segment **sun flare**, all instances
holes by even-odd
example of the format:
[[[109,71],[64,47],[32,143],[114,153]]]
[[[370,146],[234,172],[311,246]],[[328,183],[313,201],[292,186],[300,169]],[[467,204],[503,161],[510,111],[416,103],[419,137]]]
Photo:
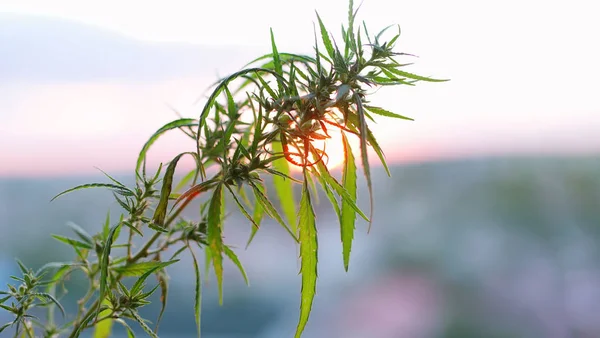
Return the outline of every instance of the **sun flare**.
[[[317,149],[324,152],[322,160],[329,170],[336,169],[344,164],[344,149],[341,132],[338,128],[331,128],[327,130],[330,137],[324,140],[315,140],[311,141],[312,145]],[[302,171],[302,167],[291,163],[289,163],[290,169],[293,171],[298,172]],[[288,143],[289,153],[296,154],[300,153],[296,147]],[[315,160],[311,154],[309,157],[309,162],[314,162]],[[293,157],[297,162],[301,162],[300,158],[294,155]]]

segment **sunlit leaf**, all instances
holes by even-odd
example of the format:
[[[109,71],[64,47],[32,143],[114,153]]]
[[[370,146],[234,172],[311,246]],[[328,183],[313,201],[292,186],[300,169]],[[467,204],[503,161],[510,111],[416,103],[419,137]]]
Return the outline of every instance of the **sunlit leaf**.
[[[254,221],[258,226],[256,227],[252,227],[251,232],[251,234],[248,240],[246,246],[246,250],[250,244],[255,236],[259,228],[264,215],[264,209],[259,198],[255,197],[255,199],[253,213],[252,217]],[[255,186],[258,189],[264,194],[264,189],[262,185],[259,184]]]
[[[239,209],[246,218],[252,223],[254,227],[258,228],[259,226],[254,220],[252,216],[250,216],[248,212],[241,202],[240,202],[235,193],[231,188],[229,185],[225,184],[225,186],[231,194],[231,195],[238,206]]]
[[[293,232],[282,218],[271,202],[261,190],[253,183],[251,183],[255,196],[257,200],[261,205],[264,210],[269,216],[277,221],[292,237],[297,243],[298,241],[296,234]]]
[[[279,200],[281,208],[285,216],[287,221],[292,227],[292,232],[295,233],[297,232],[295,225],[296,225],[296,201],[293,192],[293,184],[291,180],[281,176],[277,175],[273,177],[273,184]],[[274,169],[286,176],[290,176],[290,171],[289,164],[285,158],[281,158],[272,162]],[[272,144],[273,152],[277,154],[283,152],[282,146],[280,142],[273,142]]]
[[[113,320],[111,319],[104,319],[94,325],[94,333],[93,338],[109,338],[112,332]],[[100,312],[100,318],[110,315],[112,311],[110,308],[106,308]],[[111,304],[109,300],[105,298],[102,302],[102,305],[109,307]]]
[[[314,210],[311,201],[310,194],[306,180],[307,170],[304,171],[305,179],[303,186],[298,217],[298,224],[300,244],[301,269],[302,279],[300,315],[295,337],[300,337],[308,321],[316,291],[318,251],[317,233]]]
[[[397,114],[386,110],[382,108],[370,106],[365,105],[364,108],[369,111],[379,115],[389,117],[407,120],[414,121],[414,119]]]
[[[362,100],[359,95],[355,93],[354,96],[354,102],[356,106],[359,123],[361,156],[364,175],[366,179],[369,192],[370,207],[369,226],[369,232],[372,224],[373,208],[373,190],[371,176],[370,167],[368,159],[367,144],[367,125],[365,119],[365,117]]]
[[[428,77],[422,76],[407,72],[399,70],[399,69],[391,67],[390,67],[386,69],[388,70],[396,75],[398,75],[407,78],[420,81],[435,82],[443,82],[450,81],[447,79],[436,79]]]
[[[208,210],[207,239],[211,250],[213,266],[217,280],[219,297],[219,303],[222,304],[223,298],[223,292],[222,288],[223,278],[223,270],[222,259],[223,249],[221,221],[222,219],[221,210],[222,212],[221,206],[223,194],[223,189],[222,191],[223,184],[218,184],[213,193]]]
[[[329,36],[329,33],[323,23],[320,17],[317,12],[317,16],[320,28],[321,36],[323,42],[329,57],[333,59],[335,54],[333,45]]]
[[[353,238],[356,218],[356,212],[350,204],[349,204],[347,199],[342,199],[341,216],[341,237],[343,249],[344,270],[348,271],[349,261]],[[342,136],[344,148],[344,158],[345,158],[342,178],[343,186],[352,199],[356,199],[357,189],[356,184],[357,178],[355,160],[352,150],[346,136],[342,132]]]

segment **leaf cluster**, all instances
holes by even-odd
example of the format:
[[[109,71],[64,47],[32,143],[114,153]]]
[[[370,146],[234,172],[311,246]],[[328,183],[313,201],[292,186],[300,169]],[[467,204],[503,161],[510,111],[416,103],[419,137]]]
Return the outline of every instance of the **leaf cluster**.
[[[400,62],[398,58],[411,56],[394,50],[401,31],[384,40],[384,36],[391,26],[371,36],[365,23],[356,25],[357,11],[350,0],[347,25],[341,28],[341,39],[336,40],[317,14],[318,25],[315,29],[314,56],[279,52],[274,35],[271,30],[271,52],[255,59],[239,71],[218,81],[203,106],[198,118],[179,118],[160,127],[142,147],[136,163],[136,184],[131,189],[107,174],[110,183],[96,183],[77,186],[56,196],[82,189],[99,187],[110,189],[123,212],[114,224],[108,215],[99,233],[93,236],[78,226],[70,225],[76,237],[52,236],[57,240],[71,247],[77,256],[73,263],[53,263],[57,270],[50,279],[42,282],[40,274],[34,274],[22,267],[21,287],[9,286],[0,305],[15,315],[15,320],[4,326],[17,325],[16,334],[33,332],[32,324],[39,323],[26,313],[33,307],[45,306],[61,308],[53,290],[73,271],[82,271],[89,281],[88,293],[79,301],[77,316],[64,327],[42,326],[46,332],[54,334],[70,329],[70,337],[78,337],[82,331],[94,327],[97,337],[109,336],[113,322],[123,325],[130,336],[135,335],[128,323],[135,322],[150,336],[157,336],[159,323],[167,304],[169,280],[165,267],[177,262],[180,255],[187,252],[191,255],[196,281],[194,310],[199,336],[202,280],[196,251],[203,250],[206,258],[206,271],[213,270],[217,280],[219,301],[223,301],[223,260],[228,257],[239,269],[247,283],[247,277],[237,256],[224,242],[223,232],[228,199],[247,219],[251,230],[249,245],[266,217],[271,218],[289,234],[292,242],[299,245],[302,280],[300,314],[296,337],[300,337],[308,320],[316,291],[318,256],[318,231],[314,208],[317,185],[323,190],[339,220],[344,268],[348,270],[356,220],[360,218],[371,224],[373,212],[372,184],[368,149],[372,148],[389,174],[384,154],[369,126],[376,115],[407,120],[412,119],[370,104],[369,98],[380,86],[413,85],[420,81],[443,81],[404,71],[409,64]],[[147,155],[152,146],[163,134],[174,130],[182,132],[190,139],[190,148],[159,167],[154,175],[147,177]],[[344,152],[341,178],[330,172],[326,147],[333,131],[341,133]],[[160,289],[162,306],[154,328],[137,311],[149,303],[148,297]],[[363,171],[370,194],[370,213],[363,212],[357,202],[357,171],[360,166]],[[178,164],[184,156],[192,157],[195,165],[179,182],[174,182]],[[197,220],[184,219],[180,214],[194,201],[201,201]],[[271,177],[278,202],[269,198],[265,177]],[[135,252],[133,243],[139,236],[145,243]],[[52,286],[52,290],[40,293],[34,290],[43,285]],[[151,275],[157,280],[148,291],[145,287]],[[359,149],[351,149],[351,137],[358,141]],[[300,202],[296,203],[295,185],[300,187]],[[125,242],[120,242],[122,229],[127,231]],[[292,167],[299,168],[300,175],[292,175]],[[174,253],[168,257],[162,257],[170,248]],[[11,305],[3,304],[12,297]],[[132,278],[132,287],[125,281]]]

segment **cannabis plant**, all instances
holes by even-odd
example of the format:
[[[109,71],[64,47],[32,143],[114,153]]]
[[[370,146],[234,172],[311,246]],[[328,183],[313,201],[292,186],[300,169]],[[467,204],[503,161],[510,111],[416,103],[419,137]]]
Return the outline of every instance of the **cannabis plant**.
[[[375,115],[408,120],[409,118],[370,104],[369,98],[380,86],[413,85],[419,81],[444,81],[408,73],[399,58],[411,55],[393,51],[401,32],[384,41],[384,35],[391,26],[372,36],[365,25],[356,24],[356,12],[350,0],[347,26],[342,26],[341,37],[335,40],[318,15],[313,56],[279,52],[271,30],[271,52],[252,61],[241,70],[218,81],[207,98],[198,118],[179,118],[159,128],[142,147],[135,168],[136,186],[128,187],[107,174],[108,182],[81,185],[60,193],[57,197],[77,190],[100,187],[110,189],[123,211],[117,220],[107,217],[101,230],[93,236],[73,224],[75,237],[52,236],[75,251],[75,259],[69,263],[50,263],[35,271],[19,263],[23,277],[11,276],[17,283],[0,292],[0,307],[14,315],[14,320],[0,327],[0,332],[12,328],[15,337],[58,336],[78,337],[84,330],[93,329],[96,337],[108,337],[114,324],[123,325],[131,337],[134,333],[130,326],[134,321],[150,336],[157,337],[159,323],[167,305],[169,281],[165,267],[178,262],[180,256],[190,254],[195,273],[195,316],[200,337],[201,277],[198,250],[202,250],[216,277],[220,302],[222,303],[223,261],[229,259],[246,275],[236,254],[224,241],[222,235],[226,209],[237,207],[252,229],[248,245],[266,217],[273,219],[290,235],[290,245],[299,245],[302,288],[296,337],[300,337],[308,320],[316,290],[317,272],[318,232],[314,209],[317,185],[323,190],[339,220],[344,268],[348,269],[356,219],[363,218],[370,226],[373,212],[371,175],[368,148],[373,150],[389,174],[383,152],[369,126]],[[146,164],[146,154],[160,136],[172,130],[179,130],[191,139],[190,147],[150,174]],[[66,316],[59,301],[64,280],[75,271],[81,271],[89,281],[89,289],[78,302],[78,312],[63,325],[56,325],[54,319],[55,308]],[[336,177],[328,167],[327,145],[334,141],[333,133],[340,133],[344,154],[341,177]],[[362,168],[370,196],[370,212],[364,213],[357,204],[357,161]],[[160,292],[161,311],[154,324],[141,317],[138,310],[149,303],[148,297],[156,291]],[[185,156],[194,159],[195,167],[175,185],[174,176],[178,163]],[[182,212],[196,199],[200,201],[199,216],[193,220],[182,217]],[[277,204],[268,197],[266,179],[269,175],[278,200]],[[40,307],[47,308],[48,312],[44,322],[31,312]],[[294,186],[300,187],[300,201],[296,204]],[[152,275],[156,279],[151,289],[146,288]],[[226,206],[226,195],[233,205]],[[289,167],[297,167],[296,175]]]

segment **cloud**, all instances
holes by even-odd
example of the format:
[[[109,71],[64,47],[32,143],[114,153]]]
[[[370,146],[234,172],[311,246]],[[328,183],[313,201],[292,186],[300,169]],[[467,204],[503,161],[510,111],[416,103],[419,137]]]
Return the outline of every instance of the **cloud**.
[[[157,81],[176,77],[205,76],[216,72],[216,67],[240,67],[247,58],[245,53],[234,47],[212,47],[178,43],[150,43],[129,38],[109,30],[68,20],[39,16],[0,13],[0,81],[60,81],[90,81],[110,79],[117,79],[137,81]]]

